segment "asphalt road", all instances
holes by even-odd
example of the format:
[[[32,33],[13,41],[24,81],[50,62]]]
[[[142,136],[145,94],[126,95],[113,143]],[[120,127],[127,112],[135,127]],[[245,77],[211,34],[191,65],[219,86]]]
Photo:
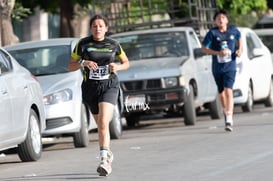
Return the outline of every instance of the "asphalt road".
[[[98,144],[96,132],[90,134],[90,142],[89,147],[80,149],[74,149],[71,138],[62,138],[55,141],[54,144],[45,144],[44,151],[41,159],[36,162],[32,162],[22,163],[16,154],[0,154],[0,181],[19,181],[23,180],[38,181],[72,181],[76,180],[85,181],[89,180],[128,181],[266,181],[272,180],[273,174],[273,109],[260,106],[256,106],[254,113],[242,113],[238,110],[235,114],[235,122],[234,131],[230,133],[224,131],[224,127],[223,120],[211,120],[208,116],[204,115],[198,117],[197,125],[188,127],[184,126],[182,119],[176,118],[149,120],[141,122],[140,126],[134,129],[126,129],[121,140],[112,140],[111,146],[114,153],[113,172],[108,178],[98,176],[96,169],[99,161],[98,156]]]

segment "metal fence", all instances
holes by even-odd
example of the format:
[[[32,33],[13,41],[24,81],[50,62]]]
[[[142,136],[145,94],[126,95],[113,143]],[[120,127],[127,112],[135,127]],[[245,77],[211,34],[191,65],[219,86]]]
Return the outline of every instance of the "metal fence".
[[[110,31],[114,33],[134,30],[141,29],[147,29],[164,27],[185,26],[190,26],[194,28],[198,33],[205,31],[209,28],[213,26],[213,15],[216,9],[216,0],[102,0],[98,1],[93,1],[92,6],[92,13],[96,14],[99,13],[104,15],[108,18]]]

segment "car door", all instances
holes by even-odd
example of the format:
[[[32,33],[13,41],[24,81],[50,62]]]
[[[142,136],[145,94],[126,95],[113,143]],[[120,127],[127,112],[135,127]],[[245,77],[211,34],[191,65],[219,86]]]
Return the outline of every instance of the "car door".
[[[254,33],[249,32],[246,34],[247,52],[250,62],[250,69],[253,86],[253,96],[255,100],[262,98],[264,98],[268,95],[270,83],[272,66],[271,62],[271,58],[267,51],[263,49],[263,47],[257,36],[256,37]],[[260,55],[255,55],[255,51],[260,53],[258,54]]]
[[[4,78],[6,83],[7,91],[9,95],[12,106],[12,111],[11,115],[13,123],[11,133],[12,131],[12,137],[14,138],[18,138],[23,136],[24,135],[28,125],[28,117],[31,99],[30,96],[30,76],[20,65],[15,62],[14,62],[12,66],[12,61],[10,55],[2,51],[0,51],[0,55],[5,62],[10,70],[6,75]]]
[[[4,145],[7,144],[9,137],[10,139],[13,122],[12,118],[13,110],[13,109],[11,101],[11,97],[8,91],[7,83],[5,79],[5,78],[10,72],[11,71],[8,63],[4,57],[0,55],[0,116],[1,114],[0,122],[1,126],[0,127],[0,147],[6,146]]]
[[[206,102],[215,98],[216,91],[216,87],[212,76],[211,69],[211,56],[202,56],[204,57],[196,58],[194,59],[195,63],[196,70],[195,75],[197,81],[198,99],[202,101],[202,102]],[[201,46],[196,35],[192,32],[190,32],[189,35],[189,43],[193,50],[196,48],[200,48]]]

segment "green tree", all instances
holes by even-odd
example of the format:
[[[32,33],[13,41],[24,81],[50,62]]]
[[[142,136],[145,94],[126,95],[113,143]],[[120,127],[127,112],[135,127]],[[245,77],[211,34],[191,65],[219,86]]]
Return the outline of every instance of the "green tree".
[[[129,24],[134,25],[135,23],[140,21],[140,17],[144,17],[147,21],[155,11],[164,11],[168,12],[171,8],[178,9],[177,13],[169,15],[174,19],[176,18],[180,19],[188,16],[190,8],[189,8],[186,0],[172,0],[168,1],[164,0],[52,0],[15,0],[20,5],[17,7],[23,7],[32,11],[37,7],[47,12],[60,15],[60,37],[72,37],[76,36],[76,28],[80,29],[81,16],[85,13],[90,13],[91,10],[105,14],[110,14],[112,19],[119,16],[119,11],[125,11],[120,14],[130,14],[127,18],[120,20],[122,24]],[[231,22],[239,26],[250,26],[257,21],[258,17],[253,15],[253,11],[258,15],[264,12],[267,8],[266,0],[217,0],[217,7],[226,9],[230,12],[231,18]],[[114,7],[119,7],[117,11],[112,11]],[[142,12],[148,12],[148,14],[143,16]],[[101,7],[97,6],[102,3]],[[158,14],[164,14],[163,12]],[[137,15],[141,13],[141,16]]]
[[[252,26],[257,20],[259,15],[263,14],[266,11],[267,7],[267,0],[216,0],[217,4],[217,6],[221,9],[225,9],[229,12],[230,16],[231,22],[239,26]]]
[[[60,37],[74,37],[75,35],[75,20],[81,13],[78,12],[83,12],[85,11],[85,7],[90,7],[90,0],[38,0],[17,0],[16,2],[18,3],[25,8],[27,8],[31,10],[31,12],[34,12],[34,9],[37,7],[47,12],[55,14],[60,14]]]
[[[273,9],[273,1],[272,0],[268,0],[267,3],[268,8],[269,8]]]
[[[15,0],[0,0],[0,45],[4,46],[6,45],[13,44],[18,42],[18,37],[14,35],[13,28],[11,22],[11,15],[15,4]]]

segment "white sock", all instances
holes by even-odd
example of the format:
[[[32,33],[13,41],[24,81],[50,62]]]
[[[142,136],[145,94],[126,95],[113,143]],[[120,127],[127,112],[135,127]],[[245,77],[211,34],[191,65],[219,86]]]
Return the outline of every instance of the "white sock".
[[[101,160],[106,160],[107,158],[107,156],[108,150],[102,149],[100,151],[100,156]]]
[[[226,113],[226,122],[231,124],[232,126],[233,122],[233,112],[231,111],[226,111],[225,115]]]

